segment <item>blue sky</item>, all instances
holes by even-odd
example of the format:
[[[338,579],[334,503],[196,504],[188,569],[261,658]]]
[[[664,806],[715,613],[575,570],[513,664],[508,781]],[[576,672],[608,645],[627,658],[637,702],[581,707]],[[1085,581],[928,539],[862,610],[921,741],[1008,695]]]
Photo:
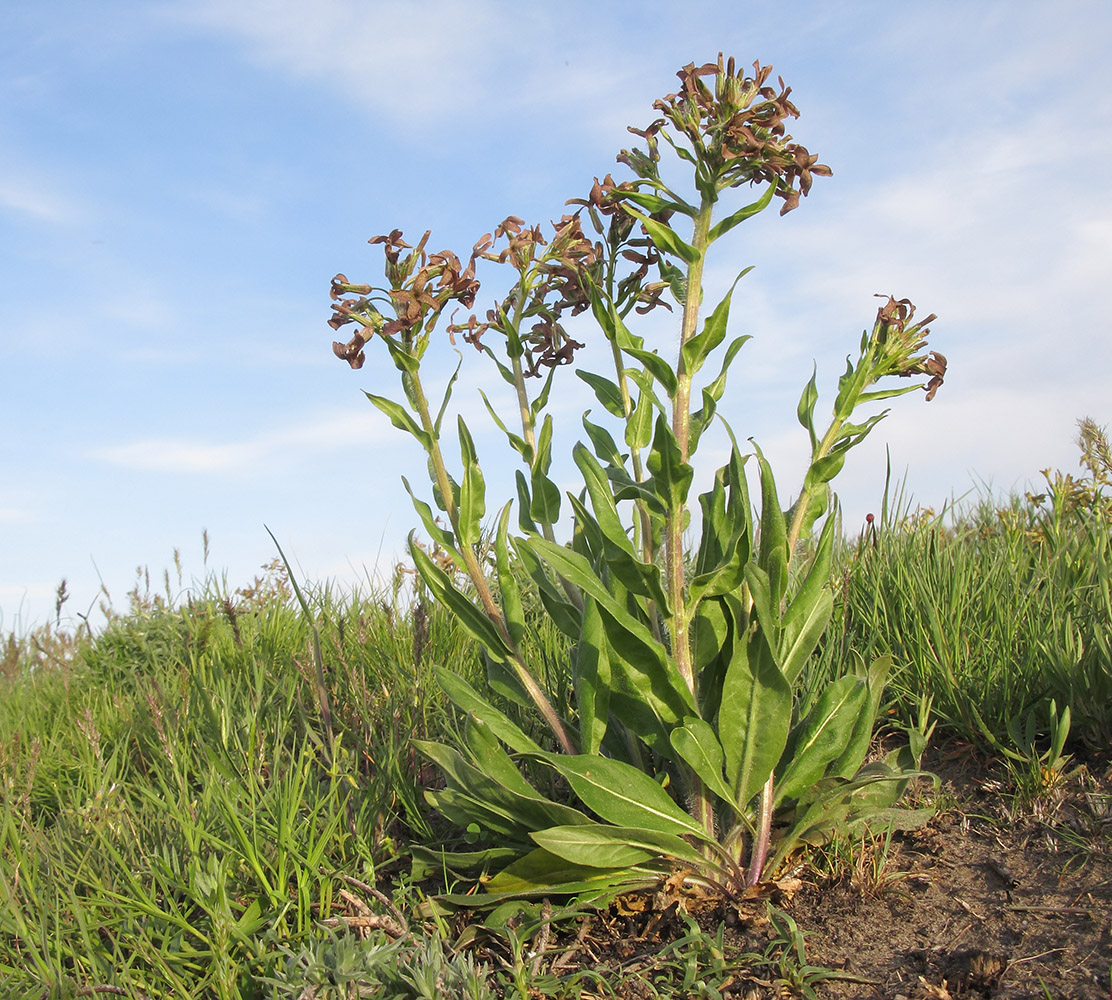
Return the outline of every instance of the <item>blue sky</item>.
[[[239,587],[275,555],[267,524],[307,578],[349,584],[387,575],[415,518],[398,478],[420,479],[424,465],[359,391],[397,392],[381,354],[356,373],[330,355],[328,281],[340,270],[356,281],[381,278],[381,254],[365,240],[396,227],[462,253],[509,213],[537,222],[559,218],[566,198],[583,195],[631,140],[624,126],[650,122],[652,100],[673,90],[678,67],[726,53],[775,65],[803,114],[791,131],[835,171],[787,218],[770,213],[737,229],[708,278],[708,298],[745,264],[757,265],[735,294],[732,331],[755,336],[736,362],[724,410],[740,436],[757,436],[789,492],[800,474],[806,436],[793,420],[798,393],[817,361],[824,398],[876,307],[875,293],[895,293],[938,315],[931,344],[950,358],[950,377],[934,402],[903,398],[838,480],[849,528],[880,503],[886,447],[918,502],[936,507],[984,482],[1001,491],[1038,484],[1042,467],[1076,468],[1075,419],[1112,423],[1111,346],[1105,301],[1112,269],[1112,9],[1105,3],[796,3],[786,8],[711,1],[690,9],[670,3],[377,2],[373,0],[177,0],[144,2],[0,4],[0,416],[0,628],[20,630],[50,616],[61,578],[72,596],[63,614],[94,612],[102,582],[119,608],[142,565],[158,580],[180,548],[183,590],[203,574],[202,529],[211,537],[208,567]],[[509,465],[475,391],[499,387],[480,357],[467,349],[456,397],[475,431],[495,505],[509,497]],[[591,398],[566,376],[556,396],[557,451],[569,453]],[[644,332],[666,352],[676,333],[655,318]],[[608,361],[596,334],[579,359],[602,371]],[[431,367],[443,377],[457,359],[441,341]]]

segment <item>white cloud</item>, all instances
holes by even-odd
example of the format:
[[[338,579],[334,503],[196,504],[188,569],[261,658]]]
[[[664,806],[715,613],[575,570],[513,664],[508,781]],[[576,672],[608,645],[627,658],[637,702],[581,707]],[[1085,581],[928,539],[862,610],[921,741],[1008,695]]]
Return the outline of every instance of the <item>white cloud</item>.
[[[84,213],[80,206],[67,196],[38,177],[27,176],[26,172],[0,173],[0,208],[27,215],[41,221],[59,224],[72,224],[80,222]]]
[[[355,443],[361,448],[391,440],[389,436],[393,430],[379,413],[370,407],[359,410],[342,410],[319,416],[308,422],[250,436],[239,440],[218,442],[175,438],[151,438],[93,449],[90,454],[94,459],[130,469],[192,475],[256,472],[262,468],[284,463],[293,455],[341,450]]]

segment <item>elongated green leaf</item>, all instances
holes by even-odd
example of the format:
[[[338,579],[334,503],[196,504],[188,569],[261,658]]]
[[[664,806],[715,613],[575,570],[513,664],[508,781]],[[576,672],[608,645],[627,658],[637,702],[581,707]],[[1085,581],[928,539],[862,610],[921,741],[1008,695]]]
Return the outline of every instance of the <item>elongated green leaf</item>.
[[[549,823],[560,825],[572,825],[590,823],[589,818],[579,810],[550,800],[537,791],[521,774],[514,762],[502,747],[487,724],[474,716],[469,716],[465,726],[465,742],[479,771],[525,801],[533,803],[544,813]]]
[[[774,804],[778,804],[787,798],[794,798],[822,778],[828,764],[840,756],[850,741],[856,720],[866,704],[868,692],[866,683],[860,678],[851,675],[838,678],[826,688],[814,707],[793,731],[787,745],[774,793]]]
[[[603,624],[595,601],[589,597],[584,603],[581,635],[575,651],[574,685],[579,713],[580,744],[584,754],[597,754],[607,729],[609,713],[611,674]]]
[[[470,714],[486,725],[495,736],[517,753],[541,753],[541,747],[522,731],[509,717],[493,706],[459,675],[440,667],[435,667],[435,674],[438,684],[452,703],[463,712]]]
[[[530,412],[534,420],[547,405],[556,368],[554,367],[549,369],[541,389],[533,401],[530,405]]]
[[[545,416],[537,437],[535,462],[532,467],[535,472],[547,473],[551,465],[551,453],[553,434],[553,421],[550,414]]]
[[[462,416],[458,418],[458,430],[463,468],[463,477],[460,489],[459,512],[459,524],[460,540],[463,545],[473,546],[478,544],[481,536],[481,523],[485,513],[485,484],[480,468],[472,438]]]
[[[541,847],[575,864],[599,868],[625,868],[663,857],[670,858],[695,865],[702,865],[704,860],[698,851],[678,836],[651,829],[592,824],[557,827],[532,832],[531,837]]]
[[[691,693],[664,646],[654,636],[646,624],[631,615],[624,605],[613,596],[590,564],[583,556],[553,542],[535,538],[527,542],[514,540],[518,550],[531,549],[560,575],[597,601],[608,640],[617,657],[611,659],[612,672],[623,671],[638,677],[639,690],[646,698],[650,694],[670,709],[665,719],[673,722],[688,714],[694,714],[694,705]]]
[[[686,371],[693,376],[701,369],[710,353],[721,344],[725,337],[731,304],[732,295],[738,281],[753,269],[747,266],[737,277],[726,294],[706,320],[703,330],[686,342],[681,351]]]
[[[456,547],[454,535],[449,531],[443,528],[436,520],[429,505],[416,497],[406,477],[402,476],[403,485],[410,497],[414,507],[431,538],[443,549],[450,554],[459,565],[463,566],[463,558]]]
[[[725,758],[723,749],[712,726],[702,719],[689,716],[681,728],[674,729],[670,735],[673,748],[703,782],[709,788],[727,803],[733,804],[733,796],[723,777]]]
[[[468,633],[482,643],[488,654],[497,661],[506,661],[511,655],[511,650],[490,618],[467,597],[455,587],[445,572],[435,565],[427,553],[416,544],[411,533],[409,541],[409,550],[416,569],[425,584],[438,602],[449,609]]]
[[[848,778],[859,770],[868,752],[879,705],[893,660],[890,654],[876,659],[863,671],[868,688],[868,698],[864,709],[858,714],[851,734],[845,748],[839,756],[827,769],[826,774],[830,776]]]
[[[428,433],[421,428],[401,405],[385,397],[379,396],[366,392],[367,398],[382,412],[389,418],[393,426],[405,431],[418,440],[426,451],[432,447],[432,439]]]
[[[585,892],[592,889],[616,891],[621,888],[652,885],[660,879],[651,872],[622,869],[616,871],[573,864],[539,847],[488,880],[485,887],[487,892],[466,898],[471,905],[476,905],[476,900],[489,905],[489,901],[513,896],[526,898]]]
[[[829,590],[822,590],[814,600],[809,602],[807,618],[801,616],[792,622],[796,627],[789,638],[787,628],[780,633],[779,666],[790,684],[794,684],[808,663],[828,625],[833,611],[833,597]]]
[[[495,543],[496,567],[503,617],[512,641],[516,644],[520,644],[526,632],[526,625],[519,587],[511,562],[508,544],[508,526],[511,504],[507,503],[500,514]]]
[[[742,222],[764,210],[770,204],[777,186],[774,180],[759,199],[723,219],[712,228],[709,233],[709,242],[713,242]]]
[[[412,861],[410,872],[411,876],[418,881],[442,875],[446,871],[460,875],[478,870],[482,871],[505,866],[521,856],[520,850],[501,847],[491,848],[470,852],[453,852],[413,844],[408,848]]]
[[[561,501],[560,491],[554,482],[541,472],[534,470],[532,477],[532,494],[529,514],[533,521],[542,524],[554,525],[559,521]]]
[[[480,388],[479,393],[483,400],[489,414],[494,422],[505,435],[511,446],[524,460],[527,464],[531,464],[533,459],[533,450],[520,436],[509,430],[498,415],[486,394]]]
[[[514,783],[525,788],[524,792],[509,788],[486,772],[470,764],[455,749],[430,741],[414,740],[413,744],[423,755],[435,763],[444,774],[450,789],[481,803],[486,811],[495,813],[519,835],[527,835],[528,831],[553,825],[572,825],[590,821],[580,811],[544,799],[518,775]]]
[[[674,397],[678,386],[677,377],[669,362],[653,351],[628,346],[623,348],[624,353],[639,361],[652,376],[665,390],[669,397]]]
[[[596,756],[580,755],[545,754],[542,759],[566,778],[577,796],[586,806],[608,822],[618,826],[638,827],[679,836],[691,835],[705,841],[709,837],[697,821],[683,811],[654,779],[639,769],[619,761]]]
[[[521,544],[519,539],[510,539],[527,573],[536,585],[546,611],[560,630],[573,639],[578,639],[581,629],[581,617],[579,612],[569,601],[566,595],[547,575],[540,559],[527,545]]]
[[[668,198],[640,190],[622,191],[622,202],[634,202],[641,208],[652,214],[658,214],[665,211],[676,212],[694,218],[698,210],[670,191]]]
[[[694,247],[687,243],[678,236],[670,226],[652,219],[633,208],[627,206],[625,210],[640,221],[658,249],[665,253],[669,253],[682,259],[689,265],[701,259],[702,254]]]
[[[518,500],[518,522],[520,530],[528,534],[538,534],[538,528],[531,516],[532,502],[529,484],[523,473],[520,469],[515,471],[515,483]]]
[[[674,509],[681,507],[686,501],[693,475],[693,466],[682,460],[680,448],[673,431],[663,415],[658,415],[655,426],[652,448],[649,454],[647,463],[661,498]]]
[[[582,416],[582,422],[592,443],[593,448],[600,461],[615,469],[624,470],[624,460],[613,438],[608,430],[588,420],[588,411]]]
[[[627,419],[624,435],[625,442],[631,449],[640,450],[647,446],[652,437],[654,409],[651,395],[641,390],[632,415]]]
[[[813,375],[802,392],[797,408],[797,417],[799,422],[808,432],[813,454],[818,445],[817,435],[814,426],[814,411],[818,398],[818,393],[816,384],[817,374],[817,363],[813,369]]]
[[[760,449],[754,445],[759,465],[762,496],[761,527],[759,549],[759,566],[768,574],[770,606],[776,609],[777,620],[779,616],[778,607],[784,596],[788,580],[788,563],[790,556],[787,546],[787,531],[783,512],[779,502],[775,481],[771,468]]]
[[[456,788],[426,789],[424,799],[454,825],[464,830],[473,823],[486,833],[494,833],[520,843],[525,842],[528,836],[529,826],[517,819],[507,818],[501,811],[492,808],[482,799]]]
[[[733,801],[738,809],[744,810],[772,773],[787,742],[791,722],[792,690],[776,665],[765,636],[759,632],[748,643],[738,640],[724,679],[718,723],[718,735],[725,754],[727,777],[733,790]]]
[[[625,416],[623,399],[618,385],[605,377],[576,368],[576,375],[594,390],[596,397],[604,408],[614,416],[623,420]]]

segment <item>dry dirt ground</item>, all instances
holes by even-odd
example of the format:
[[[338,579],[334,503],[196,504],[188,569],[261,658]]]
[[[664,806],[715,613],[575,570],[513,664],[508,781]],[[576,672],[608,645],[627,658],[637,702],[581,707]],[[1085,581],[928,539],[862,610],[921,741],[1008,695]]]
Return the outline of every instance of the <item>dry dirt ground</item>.
[[[815,877],[794,899],[790,912],[807,934],[808,960],[871,980],[870,984],[827,983],[817,989],[820,996],[855,998],[1043,997],[1110,1000],[1112,961],[1112,771],[1105,762],[1074,769],[1030,803],[1019,802],[1001,777],[971,754],[952,752],[924,763],[941,777],[938,815],[926,828],[884,845],[862,850],[849,864],[856,869],[836,878]]]

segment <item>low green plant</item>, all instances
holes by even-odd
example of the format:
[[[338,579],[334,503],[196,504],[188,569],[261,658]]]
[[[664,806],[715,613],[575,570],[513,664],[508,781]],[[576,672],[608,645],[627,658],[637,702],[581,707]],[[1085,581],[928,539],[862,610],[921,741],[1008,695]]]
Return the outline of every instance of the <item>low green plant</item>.
[[[748,337],[726,338],[731,303],[744,269],[709,315],[703,311],[704,275],[721,239],[780,197],[784,215],[830,170],[785,131],[797,112],[783,83],[770,84],[771,67],[755,64],[752,77],[720,57],[716,63],[680,70],[681,88],[654,103],[659,117],[644,129],[631,129],[645,144],[618,155],[634,177],[617,184],[608,174],[547,239],[512,216],[476,244],[466,265],[451,251],[428,252],[428,232],[412,247],[398,230],[370,241],[385,248],[385,287],[332,279],[333,327],[358,326],[350,341],[332,345],[337,356],[359,369],[370,341],[381,341],[401,376],[401,400],[367,392],[371,402],[425,451],[432,483],[432,506],[404,484],[444,564],[411,541],[411,556],[428,592],[451,611],[483,650],[490,689],[540,716],[552,737],[545,746],[450,669],[437,672],[445,693],[468,718],[458,745],[424,741],[419,748],[443,770],[448,787],[426,794],[439,813],[497,846],[448,859],[488,870],[480,902],[559,891],[599,899],[623,886],[652,884],[679,863],[704,885],[734,895],[774,871],[791,851],[888,812],[917,766],[920,743],[866,763],[876,709],[892,661],[884,657],[849,667],[822,689],[805,715],[795,713],[796,694],[834,606],[829,584],[836,521],[831,486],[849,453],[888,412],[859,415],[862,407],[922,389],[931,400],[944,378],[946,358],[926,348],[929,318],[916,322],[911,302],[888,297],[838,381],[828,425],[816,424],[817,372],[808,380],[795,410],[810,442],[810,460],[795,500],[785,510],[772,469],[758,447],[745,455],[729,427],[730,457],[698,500],[701,541],[686,549],[697,448],[716,421],[732,364]],[[485,314],[447,327],[489,357],[514,394],[519,431],[486,405],[518,457],[516,533],[509,503],[494,517],[492,566],[483,562],[486,486],[471,431],[458,417],[459,478],[448,470],[446,421],[455,375],[433,406],[422,367],[437,323],[451,304],[472,308],[479,288],[477,266],[487,260],[510,271],[509,293]],[[555,538],[565,499],[550,478],[554,421],[546,410],[555,373],[582,347],[561,325],[565,313],[589,312],[609,346],[614,376],[578,370],[621,435],[583,416],[586,439],[572,449],[583,489],[566,493],[574,524],[570,544]],[[525,575],[554,624],[573,641],[568,711],[525,648]],[[678,350],[670,361],[630,328],[633,312],[678,308]],[[522,761],[549,768],[569,786],[575,806],[543,793],[521,773]],[[666,151],[691,175],[692,191],[682,194],[661,164]],[[762,189],[754,202],[722,209],[728,195],[752,185]],[[759,484],[759,513],[753,511],[745,466],[752,459]],[[720,347],[719,373],[704,381],[697,377]],[[805,541],[813,554],[806,565],[793,557]],[[891,378],[924,380],[895,386]]]

